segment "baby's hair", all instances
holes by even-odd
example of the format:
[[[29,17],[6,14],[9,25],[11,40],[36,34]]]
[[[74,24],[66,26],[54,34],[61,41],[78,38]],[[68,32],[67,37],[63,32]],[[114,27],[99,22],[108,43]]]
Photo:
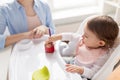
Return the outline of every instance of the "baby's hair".
[[[119,28],[117,24],[110,16],[102,15],[103,16],[98,16],[94,18],[93,18],[87,22],[87,25],[88,29],[94,33],[95,33],[96,36],[100,39],[104,41],[105,41],[105,46],[102,47],[106,48],[110,48],[113,47],[115,39],[117,38],[119,32]]]

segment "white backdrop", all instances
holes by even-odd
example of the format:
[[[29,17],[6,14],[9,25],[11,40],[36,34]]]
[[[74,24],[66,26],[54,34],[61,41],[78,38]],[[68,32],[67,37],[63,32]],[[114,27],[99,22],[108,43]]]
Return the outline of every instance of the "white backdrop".
[[[1,4],[13,1],[14,0],[0,0],[0,4]]]

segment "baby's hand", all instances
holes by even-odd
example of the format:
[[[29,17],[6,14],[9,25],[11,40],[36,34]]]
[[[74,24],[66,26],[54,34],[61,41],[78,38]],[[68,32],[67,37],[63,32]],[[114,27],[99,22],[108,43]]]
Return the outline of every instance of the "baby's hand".
[[[70,64],[66,64],[66,71],[68,72],[75,73],[82,74],[84,70],[82,67],[75,65]]]
[[[61,35],[53,35],[51,36],[47,39],[45,43],[47,44],[53,42],[58,41],[56,40],[61,40]]]
[[[61,40],[62,38],[62,36],[60,35],[55,34],[55,35],[50,36],[48,40],[48,41],[53,42],[58,41],[56,40]]]
[[[48,38],[49,43],[50,42],[52,42],[56,41],[56,37],[54,36],[52,36]]]
[[[49,43],[52,43],[52,41],[49,41],[49,39],[45,41],[45,44],[46,46],[51,44]]]
[[[53,46],[53,43],[51,42],[46,42],[45,45],[48,49],[49,48]]]

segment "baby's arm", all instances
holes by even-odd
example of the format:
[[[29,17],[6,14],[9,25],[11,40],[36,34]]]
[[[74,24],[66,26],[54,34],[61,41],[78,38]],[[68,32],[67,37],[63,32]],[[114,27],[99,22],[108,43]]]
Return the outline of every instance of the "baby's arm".
[[[106,61],[107,59],[107,55],[102,56],[97,62],[96,60],[96,64],[95,62],[91,68],[90,68],[83,66],[84,67],[80,66],[69,64],[66,65],[66,71],[68,72],[82,74],[80,75],[86,78],[91,79],[95,74],[103,65]]]
[[[61,40],[62,39],[62,35],[60,34],[57,34],[50,36],[48,40],[50,42],[54,42],[58,40]]]
[[[94,62],[91,68],[89,68],[84,66],[83,69],[84,67],[84,71],[82,75],[83,76],[86,78],[87,78],[91,79],[100,69],[105,63],[109,57],[109,54],[105,53],[107,54],[105,54],[98,59],[95,63]]]
[[[53,42],[59,40],[67,41],[65,40],[69,41],[72,41],[76,39],[78,39],[78,38],[80,35],[73,33],[59,33],[61,34],[56,34],[49,37],[48,41]]]
[[[62,44],[63,43],[65,42],[61,42],[60,47],[60,51],[62,52],[60,52],[62,56],[72,56],[70,55],[74,56],[74,54],[73,54],[76,49],[76,46],[78,42],[81,35],[73,33],[69,33],[71,32],[67,33],[62,33],[53,35],[50,37],[49,37],[48,41],[47,39],[48,43],[50,42],[54,42],[58,40],[61,40],[66,41],[66,40],[70,42],[67,44],[65,44],[64,48]]]

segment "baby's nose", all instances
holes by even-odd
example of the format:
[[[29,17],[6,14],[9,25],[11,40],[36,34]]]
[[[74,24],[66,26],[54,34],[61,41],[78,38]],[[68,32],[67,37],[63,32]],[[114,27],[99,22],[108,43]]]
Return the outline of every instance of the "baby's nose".
[[[82,39],[84,39],[84,35],[82,35]]]

